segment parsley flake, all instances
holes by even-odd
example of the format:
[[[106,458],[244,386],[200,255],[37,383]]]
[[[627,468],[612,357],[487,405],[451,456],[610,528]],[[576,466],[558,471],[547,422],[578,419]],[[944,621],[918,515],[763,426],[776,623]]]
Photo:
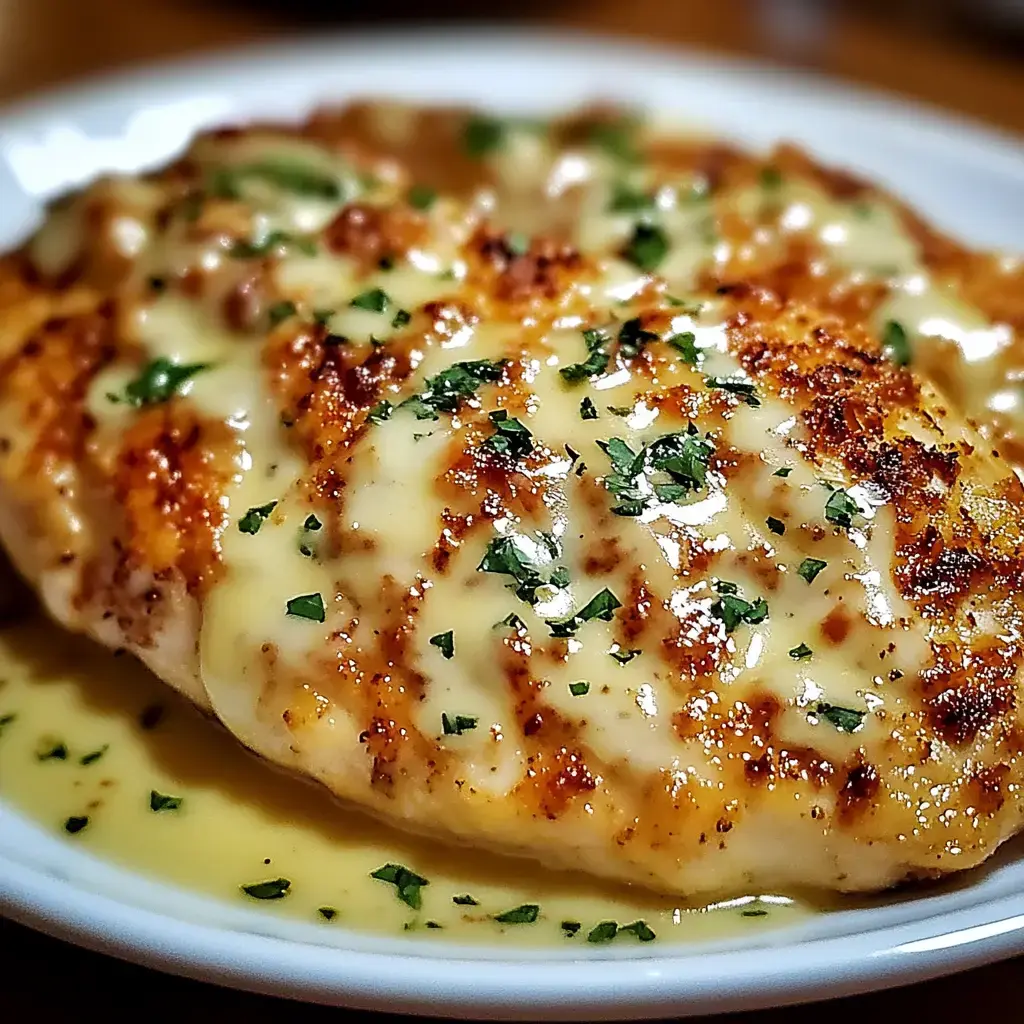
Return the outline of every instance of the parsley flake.
[[[825,561],[813,558],[805,558],[800,564],[797,569],[797,574],[810,584],[827,565]]]
[[[631,933],[641,942],[646,942],[653,941],[656,937],[656,933],[642,920],[638,920],[629,924],[620,926],[619,933]]]
[[[894,320],[888,320],[884,326],[882,338],[882,344],[883,352],[891,361],[900,366],[907,366],[912,361],[912,351],[909,339],[906,331],[902,324]]]
[[[523,545],[529,543],[525,538],[518,540],[514,537],[497,537],[492,539],[476,571],[511,576],[516,582],[515,593],[519,599],[534,605],[537,600],[536,590],[543,585],[565,586],[568,582],[567,572],[560,567],[547,571],[547,579],[540,571],[540,565],[531,559],[531,555]],[[560,549],[553,535],[538,532],[538,543],[534,550],[538,556],[542,548],[552,561],[560,555]]]
[[[729,378],[709,376],[705,380],[706,389],[724,390],[736,396],[750,407],[759,407],[761,403],[756,393],[756,388],[754,382],[737,378]]]
[[[568,687],[569,691],[572,696],[581,696],[589,693],[590,687],[590,683],[586,681],[580,681],[578,682],[570,683]]]
[[[322,597],[318,592],[313,594],[301,595],[289,600],[286,605],[286,611],[289,616],[305,619],[321,623],[325,621],[325,607]]]
[[[739,597],[736,593],[724,589],[724,583],[718,586],[721,597],[711,605],[711,613],[723,622],[726,633],[731,633],[742,623],[753,625],[761,622],[769,616],[767,602],[762,598],[749,602]]]
[[[419,210],[424,211],[428,210],[433,206],[437,199],[437,190],[421,184],[414,184],[409,190],[407,199],[410,205]]]
[[[390,297],[381,288],[374,288],[358,294],[350,302],[348,306],[382,314],[390,305]]]
[[[502,120],[492,117],[478,115],[470,118],[466,123],[463,134],[463,145],[465,150],[471,157],[480,158],[492,153],[502,145],[506,132],[506,125]]]
[[[559,373],[564,380],[572,384],[577,383],[604,372],[608,365],[610,358],[607,348],[611,340],[607,333],[601,328],[590,328],[582,331],[582,335],[589,354],[587,360],[560,368]]]
[[[239,531],[245,534],[254,535],[258,533],[264,521],[268,518],[278,504],[276,500],[263,505],[250,508],[238,522]]]
[[[663,262],[670,248],[668,236],[659,226],[639,222],[634,228],[632,236],[622,251],[623,258],[645,272],[653,272]]]
[[[109,744],[106,744],[101,747],[84,755],[79,758],[79,764],[83,766],[87,766],[92,764],[102,758],[109,748]]]
[[[815,708],[816,713],[825,719],[840,732],[852,733],[858,730],[862,724],[867,712],[843,707],[820,701]]]
[[[852,525],[853,517],[862,511],[855,501],[845,490],[837,489],[832,491],[826,503],[824,515],[827,521],[842,528],[849,529]]]
[[[387,400],[382,400],[370,409],[367,415],[367,421],[378,425],[390,419],[394,409],[393,404]]]
[[[242,892],[253,899],[262,900],[274,900],[283,898],[288,895],[291,885],[290,879],[278,878],[240,886]]]
[[[68,750],[65,744],[61,741],[50,739],[46,739],[41,742],[36,751],[36,757],[38,761],[58,760],[65,761],[68,755]]]
[[[614,939],[618,931],[618,924],[614,921],[605,921],[600,923],[590,930],[587,936],[587,942],[598,944],[609,942]]]
[[[247,179],[259,180],[279,189],[298,195],[337,201],[343,194],[335,177],[310,166],[292,160],[271,158],[235,167],[225,167],[217,169],[210,183],[210,191],[217,197],[235,199],[240,198],[240,186]]]
[[[294,302],[286,300],[275,303],[268,308],[268,316],[271,326],[276,326],[297,313],[297,308]]]
[[[484,445],[493,451],[517,459],[529,454],[533,449],[532,433],[517,418],[509,417],[506,410],[500,409],[489,413],[489,418],[496,432],[484,441]]]
[[[573,937],[581,930],[582,924],[577,921],[565,920],[560,923],[560,928],[566,937]]]
[[[655,205],[654,199],[651,195],[622,182],[613,184],[611,197],[608,206],[609,212],[641,212],[654,209]]]
[[[585,397],[580,404],[580,418],[583,420],[592,420],[598,418],[598,411],[594,403],[589,397]]]
[[[67,818],[64,824],[65,831],[70,834],[76,834],[80,832],[88,826],[90,820],[88,816],[72,816]]]
[[[471,895],[467,894],[457,895],[452,897],[453,904],[464,906],[478,906],[480,902]]]
[[[179,810],[182,804],[184,798],[159,793],[157,790],[151,790],[150,797],[150,809],[155,812]]]
[[[618,333],[619,351],[625,358],[631,358],[635,356],[649,343],[660,339],[660,335],[656,332],[645,329],[641,318],[635,317],[623,323]]]
[[[452,630],[430,637],[429,644],[438,648],[445,659],[449,660],[453,658],[454,654],[454,634]]]
[[[476,729],[479,721],[477,717],[458,714],[449,717],[447,713],[441,713],[443,735],[461,735],[465,732]]]
[[[615,610],[622,604],[608,588],[604,588],[599,592],[579,611],[567,619],[559,621],[548,620],[547,624],[551,630],[551,636],[555,637],[566,638],[574,636],[583,623],[596,619],[607,621],[611,621]]]
[[[626,664],[642,653],[641,649],[633,649],[625,650],[619,649],[609,652],[610,656],[616,660],[620,664]]]
[[[766,524],[768,528],[773,534],[780,535],[784,535],[786,528],[784,522],[776,517],[769,516],[766,520]]]
[[[370,873],[370,877],[395,886],[397,898],[410,907],[415,910],[421,909],[422,903],[421,889],[430,884],[428,880],[401,865],[389,863]]]
[[[230,255],[235,258],[242,259],[249,259],[266,256],[275,250],[284,247],[291,247],[308,256],[316,255],[316,245],[309,239],[292,235],[286,232],[274,230],[270,232],[259,242],[239,239],[235,241],[230,250]]]
[[[684,361],[690,365],[697,365],[704,357],[703,350],[696,347],[696,335],[692,332],[682,332],[666,338],[667,343],[681,353]]]
[[[319,531],[322,527],[322,524],[315,514],[310,514],[303,523],[303,530],[311,532]]]
[[[392,328],[399,329],[406,326],[411,322],[412,314],[407,310],[403,309],[399,309],[395,314],[391,322]]]
[[[458,362],[427,381],[425,391],[402,402],[401,408],[409,407],[419,419],[437,420],[439,411],[454,413],[458,410],[461,401],[474,395],[482,382],[495,382],[500,380],[504,371],[504,362],[484,360]]]
[[[792,467],[781,467],[775,471],[772,475],[777,477],[784,478],[788,477],[792,472]]]
[[[813,655],[812,649],[805,643],[801,643],[788,651],[790,657],[797,661],[808,659]]]
[[[533,904],[524,904],[496,915],[494,915],[494,920],[503,924],[524,924],[533,923],[537,920],[539,913],[539,905]]]
[[[111,402],[128,404],[136,408],[166,402],[180,393],[187,383],[199,373],[211,369],[210,364],[201,363],[187,364],[177,364],[161,357],[149,363],[140,371],[139,375],[126,385],[123,395],[110,394],[106,395]]]
[[[337,916],[338,912],[334,907],[323,906],[318,908],[318,913],[325,921],[332,921]]]

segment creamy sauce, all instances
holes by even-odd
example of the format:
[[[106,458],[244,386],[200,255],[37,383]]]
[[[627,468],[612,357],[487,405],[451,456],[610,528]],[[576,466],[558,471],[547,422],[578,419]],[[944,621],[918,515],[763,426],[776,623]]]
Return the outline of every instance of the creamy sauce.
[[[50,829],[61,831],[69,817],[88,816],[88,825],[66,840],[137,871],[225,900],[252,901],[239,887],[284,877],[292,883],[285,898],[258,902],[262,910],[358,929],[507,945],[565,943],[561,921],[580,922],[579,943],[598,922],[644,920],[662,942],[703,941],[799,922],[810,907],[780,896],[741,897],[717,908],[696,907],[635,888],[606,885],[579,875],[550,872],[532,863],[444,845],[402,833],[337,803],[323,790],[277,770],[244,751],[232,737],[127,657],[117,657],[39,620],[0,630],[0,720],[13,715],[0,729],[0,797]],[[396,898],[394,887],[369,875],[387,863],[399,863],[427,879],[418,913]],[[525,904],[541,907],[533,925],[499,925],[492,916]],[[181,799],[177,809],[151,810],[151,792]],[[452,897],[471,895],[479,906],[456,905]],[[63,744],[66,758],[39,758]],[[321,906],[338,911],[330,923],[319,914]],[[89,765],[80,760],[102,751]]]

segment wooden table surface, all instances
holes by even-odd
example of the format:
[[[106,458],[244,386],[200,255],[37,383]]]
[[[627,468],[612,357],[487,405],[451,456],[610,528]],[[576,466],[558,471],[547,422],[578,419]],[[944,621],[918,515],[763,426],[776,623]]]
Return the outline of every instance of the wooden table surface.
[[[997,51],[972,43],[960,27],[940,32],[948,5],[940,2],[873,3],[867,14],[859,4],[820,0],[817,10],[831,9],[833,18],[805,28],[803,45],[768,18],[772,9],[801,7],[792,0],[646,0],[520,0],[516,3],[475,4],[495,16],[515,17],[541,24],[575,27],[810,64],[851,79],[911,95],[1018,132],[1024,132],[1024,61],[1006,43]],[[466,13],[472,3],[408,4],[384,0],[369,5],[290,0],[252,2],[217,0],[0,0],[0,102],[82,76],[157,59],[277,38],[290,33],[345,29],[345,16],[324,16],[323,10],[372,7],[380,21],[400,22],[403,6],[419,16]],[[3,974],[0,1017],[6,1021],[123,1019],[129,1007],[134,1019],[172,1019],[318,1022],[338,1016],[335,1010],[294,1005],[173,978],[76,949],[0,919]],[[824,1013],[833,1022],[887,1021],[915,1014],[933,1021],[972,1019],[991,1007],[1019,1019],[1024,960],[1017,960],[916,986],[819,1005],[719,1018],[749,1024],[817,1024]],[[400,1018],[360,1016],[369,1024]]]

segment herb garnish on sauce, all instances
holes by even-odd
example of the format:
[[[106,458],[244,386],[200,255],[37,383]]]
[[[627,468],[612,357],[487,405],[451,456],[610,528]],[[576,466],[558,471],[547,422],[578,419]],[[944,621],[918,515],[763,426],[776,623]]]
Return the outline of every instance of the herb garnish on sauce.
[[[370,877],[391,884],[395,886],[397,898],[413,909],[417,910],[421,909],[422,903],[421,889],[430,884],[428,880],[401,865],[389,863],[370,873]]]
[[[201,363],[187,364],[177,364],[163,358],[158,358],[148,364],[140,371],[139,375],[126,385],[123,395],[108,393],[107,397],[111,402],[128,404],[136,408],[166,402],[181,392],[184,385],[199,373],[211,369],[210,364]]]

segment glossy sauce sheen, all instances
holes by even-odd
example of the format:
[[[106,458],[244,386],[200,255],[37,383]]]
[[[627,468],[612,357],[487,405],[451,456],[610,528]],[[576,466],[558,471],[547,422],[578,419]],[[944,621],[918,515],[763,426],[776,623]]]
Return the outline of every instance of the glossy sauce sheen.
[[[891,198],[784,147],[762,160],[701,140],[680,140],[605,111],[549,127],[379,106],[317,117],[297,135],[265,128],[203,136],[174,168],[146,180],[106,182],[60,208],[8,270],[3,477],[11,499],[0,524],[13,557],[59,619],[137,654],[255,751],[404,827],[664,891],[735,896],[799,885],[864,891],[977,863],[1020,826],[1020,483],[994,445],[1017,456],[1021,264],[967,252],[931,231]],[[136,407],[124,399],[155,360],[193,368],[170,400]],[[479,374],[438,410],[427,406],[456,362]],[[677,456],[667,470],[649,461],[669,443]],[[421,184],[440,189],[432,204],[413,198]]]

